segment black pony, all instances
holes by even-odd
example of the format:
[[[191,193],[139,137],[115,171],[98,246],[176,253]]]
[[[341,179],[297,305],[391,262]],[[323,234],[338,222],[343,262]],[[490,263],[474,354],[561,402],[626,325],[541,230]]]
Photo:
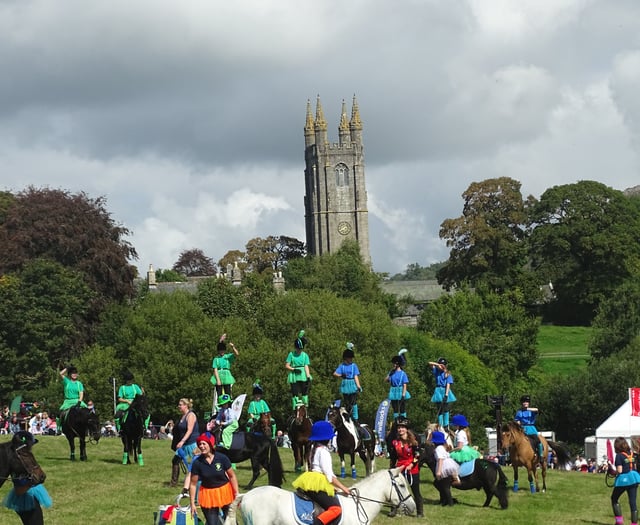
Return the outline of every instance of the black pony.
[[[498,500],[501,508],[505,510],[508,506],[508,498],[507,479],[500,466],[495,462],[483,459],[476,459],[473,473],[468,476],[461,477],[461,484],[454,487],[461,490],[477,489],[485,491],[486,498],[483,506],[488,507],[494,495]],[[451,494],[452,478],[448,477],[439,480],[435,479],[434,484],[440,495],[440,504],[444,506],[454,504],[454,500]],[[435,446],[428,441],[421,449],[420,464],[426,464],[430,469],[435,477],[437,462],[435,454]]]
[[[267,471],[269,485],[280,487],[284,481],[284,472],[280,456],[275,441],[261,434],[257,434],[248,432],[235,432],[233,435],[232,448],[228,449],[219,446],[215,449],[229,458],[232,463],[238,463],[251,459],[252,473],[252,477],[246,488],[251,489],[259,475],[262,467]],[[215,441],[220,442],[217,436]]]
[[[31,434],[25,431],[19,431],[13,436],[11,441],[0,444],[0,488],[8,478],[14,480],[23,479],[27,479],[30,486],[34,486],[44,482],[46,477],[44,472],[39,465],[32,452],[32,445],[36,442]],[[43,524],[43,519],[42,510],[36,498],[34,498],[35,502],[35,506],[32,510],[17,512],[24,524]]]
[[[86,446],[86,437],[89,436],[89,440],[97,443],[101,436],[98,414],[94,411],[85,408],[78,405],[70,408],[66,415],[61,415],[62,425],[62,431],[68,440],[70,448],[70,457],[71,461],[75,461],[75,439],[78,438],[80,449],[80,461],[87,461]]]
[[[351,460],[351,470],[352,478],[356,479],[355,455],[357,453],[365,464],[365,476],[369,476],[375,470],[375,437],[370,431],[366,430],[369,434],[368,439],[364,439],[361,430],[354,423],[346,409],[343,407],[332,406],[327,413],[327,419],[334,427],[337,433],[336,440],[337,446],[337,450],[341,463],[341,477],[346,477],[344,455],[349,453]]]
[[[121,430],[121,437],[123,444],[123,455],[122,464],[138,463],[141,467],[144,464],[141,445],[145,432],[145,423],[149,415],[147,400],[145,395],[137,394],[122,417]]]

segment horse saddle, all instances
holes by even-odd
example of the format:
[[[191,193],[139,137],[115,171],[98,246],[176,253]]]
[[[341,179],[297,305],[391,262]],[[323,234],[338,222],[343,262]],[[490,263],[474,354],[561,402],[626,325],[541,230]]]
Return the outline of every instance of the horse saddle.
[[[228,449],[222,446],[222,440],[219,440],[216,438],[217,447],[215,447],[224,453],[225,450],[242,450],[245,446],[245,432],[236,432],[232,434],[232,438],[231,447]]]
[[[461,477],[465,477],[470,476],[473,474],[475,467],[475,460],[470,460],[472,461],[467,461],[460,464],[459,471],[459,476]]]
[[[357,430],[360,438],[363,441],[368,441],[372,439],[373,439],[372,433],[366,424],[361,424],[357,426]]]
[[[313,523],[314,517],[323,511],[321,507],[313,502],[304,491],[299,490],[296,492],[292,493],[292,504],[293,512],[297,525],[312,525]],[[340,518],[335,525],[340,525],[342,522],[342,514]]]

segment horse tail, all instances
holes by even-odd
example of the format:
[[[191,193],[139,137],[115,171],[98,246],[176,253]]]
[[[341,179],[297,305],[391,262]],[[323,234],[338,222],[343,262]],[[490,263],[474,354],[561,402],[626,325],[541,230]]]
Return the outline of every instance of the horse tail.
[[[269,470],[268,474],[269,480],[269,485],[275,486],[280,488],[284,481],[284,471],[282,463],[276,443],[272,440],[270,440],[269,463]]]
[[[555,442],[548,439],[548,444],[550,448],[552,448],[556,455],[558,467],[563,469],[572,464],[571,456],[571,452],[567,446],[567,445],[561,442]]]
[[[236,515],[236,511],[242,500],[244,495],[239,493],[231,504],[228,510],[226,518],[223,525],[235,525],[237,522]]]
[[[501,508],[504,509],[508,508],[508,490],[507,485],[508,481],[500,465],[494,464],[496,468],[498,475],[498,479],[497,484],[495,489],[495,493],[499,501]]]

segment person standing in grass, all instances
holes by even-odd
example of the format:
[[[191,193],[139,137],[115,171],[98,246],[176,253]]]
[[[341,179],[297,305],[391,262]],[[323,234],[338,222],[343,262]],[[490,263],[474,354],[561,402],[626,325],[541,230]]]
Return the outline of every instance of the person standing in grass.
[[[623,519],[622,510],[619,501],[620,496],[627,491],[631,514],[631,525],[638,525],[637,491],[640,480],[640,475],[636,469],[636,464],[637,460],[636,456],[631,450],[627,440],[623,437],[617,437],[614,442],[616,476],[613,489],[611,496],[611,501],[616,525],[623,525]]]

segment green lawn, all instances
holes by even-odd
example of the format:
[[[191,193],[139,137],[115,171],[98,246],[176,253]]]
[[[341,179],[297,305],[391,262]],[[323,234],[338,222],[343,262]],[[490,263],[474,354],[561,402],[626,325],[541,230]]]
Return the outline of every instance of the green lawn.
[[[537,341],[537,347],[540,354],[539,366],[545,373],[562,374],[570,374],[577,370],[585,370],[589,357],[588,343],[592,329],[588,327],[569,327],[546,325],[541,325],[539,331]]]
[[[68,446],[64,437],[42,437],[33,450],[48,476],[45,484],[54,501],[54,507],[44,511],[46,525],[127,525],[152,524],[153,513],[160,504],[171,504],[178,491],[169,487],[171,452],[168,441],[145,440],[143,444],[145,467],[120,465],[122,452],[119,440],[114,438],[102,439],[98,446],[88,445],[89,462],[73,462],[68,461]],[[452,508],[443,508],[437,505],[437,493],[432,485],[432,477],[429,471],[422,469],[422,493],[425,500],[425,518],[387,518],[385,509],[375,523],[405,525],[455,523],[472,523],[476,525],[500,525],[507,523],[526,525],[609,524],[613,522],[609,499],[611,489],[606,487],[602,475],[551,471],[548,476],[548,493],[532,495],[523,490],[516,494],[510,494],[510,507],[504,511],[499,510],[496,503],[487,509],[481,507],[484,500],[483,493],[475,491],[454,491],[460,503]],[[280,449],[285,468],[288,488],[297,475],[292,470],[292,455],[290,450]],[[16,514],[2,508],[0,512],[0,523],[8,525],[21,523]],[[238,465],[237,471],[241,486],[248,481],[250,474],[249,462]],[[387,460],[377,459],[377,469],[388,467]],[[627,522],[629,517],[627,500],[623,498],[622,502]],[[363,463],[358,459],[359,476],[363,475]],[[505,470],[511,484],[513,476],[511,468]],[[527,485],[525,473],[521,471],[521,485]],[[266,475],[258,479],[258,484],[266,484]],[[1,496],[6,494],[8,487],[6,483]],[[345,484],[352,485],[352,480],[348,479]]]

